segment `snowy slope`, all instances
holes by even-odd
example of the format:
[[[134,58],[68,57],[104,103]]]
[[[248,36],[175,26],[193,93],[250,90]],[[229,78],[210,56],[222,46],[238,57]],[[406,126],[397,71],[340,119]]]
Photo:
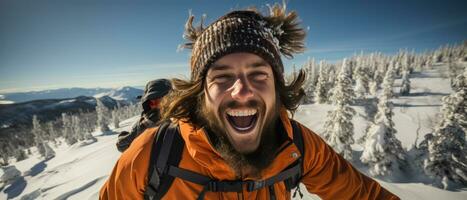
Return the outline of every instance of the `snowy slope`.
[[[29,197],[33,199],[97,199],[99,189],[107,178],[120,154],[116,149],[115,144],[117,135],[101,135],[94,133],[99,142],[81,146],[77,144],[72,146],[61,145],[56,148],[57,156],[47,161],[42,161],[36,156],[14,164],[23,174],[23,178],[1,189],[0,199],[6,199],[10,198],[17,199]],[[440,98],[450,92],[449,80],[439,77],[437,70],[427,72],[415,75],[411,80],[412,84],[411,96],[392,99],[394,103],[394,120],[397,131],[396,135],[402,142],[403,147],[409,150],[415,142],[418,125],[420,120],[419,142],[423,139],[423,135],[429,132],[432,125],[427,119],[431,118],[439,111],[441,103]],[[430,185],[428,179],[416,169],[405,174],[406,178],[403,182],[393,183],[382,180],[378,180],[383,186],[403,199],[417,200],[436,199],[456,200],[467,199],[467,188],[463,188],[457,191],[442,190]],[[321,133],[326,116],[326,112],[333,107],[327,105],[302,105],[293,117],[317,133]],[[354,117],[355,133],[355,139],[361,137],[368,123],[367,114],[372,110],[364,103],[372,102],[371,97],[368,101],[353,106],[358,114]],[[124,127],[116,130],[117,131],[129,129],[132,123],[138,118],[134,117],[120,124]],[[367,173],[367,168],[357,161],[353,163],[362,173]],[[353,144],[353,149],[357,155],[363,150],[359,144]],[[305,199],[320,199],[305,192]],[[398,91],[397,85],[400,85],[400,80],[396,80],[394,90]]]

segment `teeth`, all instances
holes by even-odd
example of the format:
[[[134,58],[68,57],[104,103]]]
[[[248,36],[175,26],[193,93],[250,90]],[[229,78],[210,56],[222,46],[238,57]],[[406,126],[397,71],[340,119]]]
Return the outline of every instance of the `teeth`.
[[[227,113],[228,115],[237,117],[240,116],[248,116],[255,115],[257,113],[257,109],[248,109],[244,110],[228,110]]]

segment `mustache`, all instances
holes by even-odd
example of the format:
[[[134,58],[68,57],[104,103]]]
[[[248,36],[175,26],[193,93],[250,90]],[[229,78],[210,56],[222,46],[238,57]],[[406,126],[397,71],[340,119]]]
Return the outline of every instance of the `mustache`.
[[[248,108],[256,108],[260,106],[261,104],[261,102],[257,100],[250,100],[244,103],[241,103],[237,101],[233,100],[232,101],[226,102],[224,108],[227,108],[234,109],[247,107]]]

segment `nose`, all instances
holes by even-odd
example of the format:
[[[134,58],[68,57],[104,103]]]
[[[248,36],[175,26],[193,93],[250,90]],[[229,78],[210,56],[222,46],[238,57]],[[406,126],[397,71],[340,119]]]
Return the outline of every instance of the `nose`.
[[[234,99],[240,102],[247,102],[252,96],[253,98],[253,93],[251,89],[251,87],[244,78],[238,78],[232,87],[233,87],[233,89],[231,93],[233,99]]]

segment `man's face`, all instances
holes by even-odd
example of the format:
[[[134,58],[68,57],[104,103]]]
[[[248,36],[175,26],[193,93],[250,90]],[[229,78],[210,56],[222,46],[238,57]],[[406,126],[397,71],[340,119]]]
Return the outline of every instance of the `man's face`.
[[[273,71],[270,65],[260,57],[254,54],[248,53],[233,53],[225,56],[216,61],[209,69],[206,76],[205,99],[205,107],[215,120],[216,125],[222,128],[234,149],[240,153],[245,154],[251,153],[257,150],[261,140],[261,136],[267,128],[273,126],[273,122],[278,117],[277,110],[276,94]]]
[[[152,109],[160,109],[160,106],[161,98],[157,98],[159,99],[150,99],[148,102],[149,107]]]

